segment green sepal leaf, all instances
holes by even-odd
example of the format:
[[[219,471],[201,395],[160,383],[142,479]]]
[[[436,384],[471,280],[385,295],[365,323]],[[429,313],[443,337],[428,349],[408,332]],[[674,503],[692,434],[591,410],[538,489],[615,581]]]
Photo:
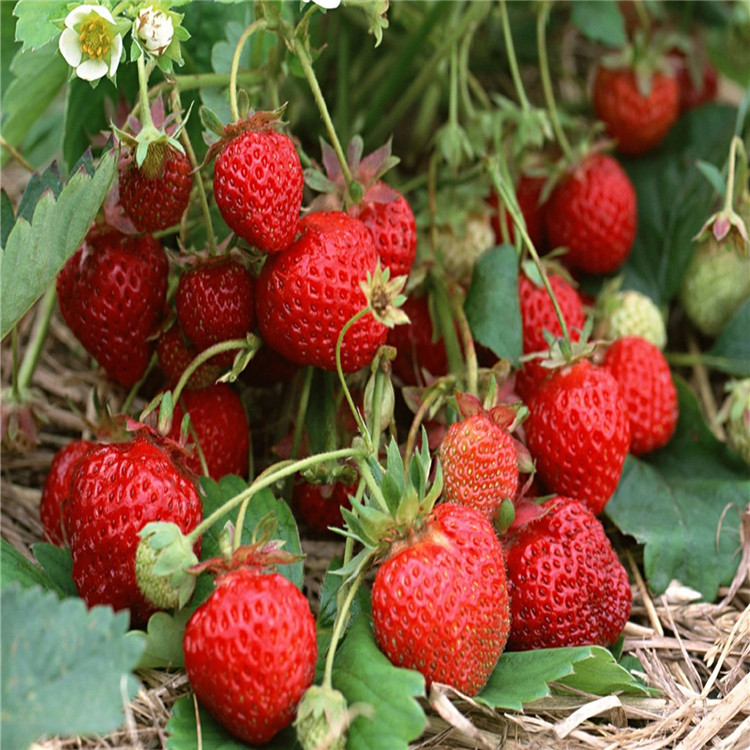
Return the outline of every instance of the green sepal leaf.
[[[110,607],[97,606],[90,609],[78,598],[59,599],[55,594],[37,587],[22,590],[17,584],[3,590],[1,604],[3,615],[2,640],[2,666],[3,746],[23,749],[44,736],[105,734],[119,728],[124,722],[123,701],[134,699],[139,687],[138,680],[131,674],[144,648],[144,640],[127,636],[129,616],[127,612],[114,613]]]
[[[579,0],[571,5],[571,21],[583,35],[594,41],[601,42],[610,47],[619,48],[623,47],[628,41],[624,19],[615,0]]]

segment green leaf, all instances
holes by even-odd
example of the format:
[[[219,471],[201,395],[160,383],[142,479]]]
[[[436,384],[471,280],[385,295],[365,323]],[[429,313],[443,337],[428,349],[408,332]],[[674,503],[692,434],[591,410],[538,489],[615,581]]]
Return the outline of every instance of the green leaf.
[[[36,205],[31,222],[18,217],[1,256],[0,270],[2,299],[0,305],[2,339],[44,292],[67,260],[81,244],[105,198],[116,171],[117,160],[115,151],[109,151],[101,159],[94,175],[90,176],[83,167],[72,175],[56,200],[51,191],[46,191]]]
[[[108,607],[98,606],[88,610],[83,600],[71,598],[60,601],[55,594],[36,587],[26,590],[15,586],[3,589],[1,604],[3,616],[2,641],[2,681],[3,747],[25,748],[41,737],[58,735],[106,734],[124,724],[123,704],[135,696],[140,686],[132,673],[143,649],[143,641],[126,637],[129,617],[127,612],[115,613]]]
[[[63,1],[51,2],[44,0],[18,0],[14,9],[14,14],[17,18],[16,29],[16,39],[23,43],[23,50],[35,49],[45,45],[54,38],[56,44],[62,28],[53,22],[64,20],[68,12],[68,3]]]
[[[602,696],[618,693],[648,695],[652,692],[621,663],[619,663],[608,649],[598,646],[590,646],[591,657],[573,663],[573,674],[560,678],[557,682],[572,690]],[[635,666],[640,668],[640,663],[636,661]],[[556,692],[565,692],[557,689]]]
[[[571,21],[585,36],[594,41],[601,42],[611,47],[621,48],[628,42],[624,19],[615,0],[579,0],[571,5]]]
[[[675,435],[667,447],[641,460],[628,456],[618,489],[605,508],[607,515],[623,533],[633,536],[644,548],[644,569],[651,588],[657,594],[662,593],[674,578],[700,592],[705,600],[712,601],[716,598],[719,586],[730,584],[739,563],[739,516],[750,497],[750,470],[719,441],[714,437],[703,420],[698,403],[687,384],[677,379],[680,417]]]
[[[17,584],[25,588],[39,585],[62,596],[63,592],[39,566],[35,565],[18,550],[4,539],[0,539],[0,586],[3,590],[13,584]]]
[[[184,667],[183,637],[186,625],[194,609],[183,609],[173,614],[166,612],[157,612],[150,617],[146,632],[138,631],[140,637],[145,635],[146,639],[145,649],[137,665],[138,669],[169,668],[175,668]]]
[[[710,359],[710,367],[738,377],[750,377],[750,337],[747,332],[750,328],[750,298],[744,302],[725,326],[707,353],[710,358],[717,358],[717,360]]]
[[[477,342],[493,351],[500,359],[516,359],[522,355],[522,333],[520,307],[518,297],[518,262],[516,249],[509,245],[501,245],[486,252],[477,260],[465,304],[465,310],[471,330]]]
[[[73,564],[70,549],[66,547],[60,547],[45,543],[37,543],[31,548],[34,556],[57,590],[65,596],[79,596],[72,576],[72,570]]]
[[[337,651],[332,677],[333,686],[342,692],[350,705],[359,702],[371,705],[375,711],[374,718],[359,716],[354,720],[350,729],[347,750],[407,750],[409,742],[420,736],[424,730],[426,722],[424,711],[416,699],[425,693],[424,677],[418,672],[395,667],[379,649],[375,640],[368,612],[362,612],[352,624],[348,635]]]
[[[5,248],[9,234],[15,223],[15,214],[12,203],[6,192],[3,189],[0,193],[0,248]]]
[[[23,217],[27,222],[31,222],[37,205],[45,192],[49,191],[56,200],[59,196],[63,187],[58,165],[54,162],[40,175],[35,173],[30,177],[19,204],[16,218]]]

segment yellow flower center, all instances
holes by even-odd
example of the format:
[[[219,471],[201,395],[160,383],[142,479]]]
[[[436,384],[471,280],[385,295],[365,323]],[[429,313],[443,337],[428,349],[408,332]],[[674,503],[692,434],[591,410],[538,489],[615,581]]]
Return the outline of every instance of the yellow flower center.
[[[110,45],[110,33],[107,24],[101,17],[96,14],[92,14],[92,16],[81,25],[79,37],[82,52],[90,57],[99,60],[108,52]]]

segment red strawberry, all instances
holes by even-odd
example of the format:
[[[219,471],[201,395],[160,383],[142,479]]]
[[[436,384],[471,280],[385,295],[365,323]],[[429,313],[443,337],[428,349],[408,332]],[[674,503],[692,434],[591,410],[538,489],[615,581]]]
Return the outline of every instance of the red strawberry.
[[[555,370],[539,384],[527,403],[529,414],[524,424],[528,448],[536,462],[537,471],[543,483],[552,491],[580,499],[595,515],[600,513],[616,489],[630,442],[630,429],[626,408],[620,394],[617,382],[610,373],[586,360],[579,360]]]
[[[172,427],[168,437],[176,441],[180,438],[181,425],[185,412],[189,413],[195,436],[188,434],[188,445],[193,445],[197,441],[204,456],[210,477],[217,481],[228,473],[246,478],[249,465],[250,432],[246,411],[238,394],[227,383],[216,383],[202,389],[183,391],[178,402],[174,407]],[[200,459],[196,453],[185,462],[197,475],[202,473]]]
[[[632,604],[632,594],[626,571],[616,555],[600,521],[579,501],[564,497],[554,497],[541,504],[541,514],[517,527],[513,527],[503,540],[511,604],[511,626],[507,649],[522,650],[590,645],[609,646],[617,640],[629,617]]]
[[[226,255],[203,260],[184,272],[179,280],[176,298],[176,308],[180,326],[190,341],[201,351],[213,345],[226,340],[243,338],[252,331],[255,324],[255,305],[254,280],[249,270],[239,261]],[[221,352],[209,361],[213,364],[226,367],[232,364],[236,351]]]
[[[188,366],[199,353],[197,349],[187,340],[177,322],[167,330],[162,333],[157,342],[156,350],[159,364],[167,380],[169,387],[174,387]],[[200,365],[190,376],[185,387],[189,389],[201,389],[213,384],[221,374],[221,369],[210,360]]]
[[[525,173],[520,176],[516,189],[516,198],[526,224],[527,233],[537,251],[543,251],[545,247],[545,240],[543,220],[543,206],[541,202],[541,196],[547,178],[543,176],[533,176]],[[495,233],[496,242],[500,244],[504,241],[501,225],[501,219],[507,222],[508,232],[508,239],[512,244],[515,240],[515,227],[504,206],[501,211],[499,206],[500,202],[497,194],[493,193],[488,200],[494,210],[491,216],[492,226]]]
[[[591,152],[557,183],[545,205],[544,224],[550,247],[567,247],[566,261],[573,267],[589,273],[600,274],[613,272],[623,264],[630,252],[635,237],[637,218],[636,194],[630,179],[617,161],[609,155]]]
[[[193,613],[187,624],[183,640],[186,672],[196,696],[211,714],[235,736],[254,745],[264,744],[292,722],[297,704],[314,679],[317,654],[315,621],[305,597],[292,583],[277,572],[270,573],[259,567],[241,567],[216,576],[214,593]]]
[[[257,315],[261,336],[267,343],[288,359],[300,365],[310,365],[331,371],[336,369],[335,350],[338,337],[345,323],[366,306],[365,296],[359,284],[376,268],[377,255],[371,234],[360,221],[341,211],[308,213],[299,223],[301,235],[287,250],[269,258],[263,267],[257,282]],[[340,349],[343,372],[353,372],[370,363],[378,348],[386,341],[387,328],[368,314],[349,329]]]
[[[689,56],[680,49],[672,49],[669,53],[669,60],[675,74],[679,89],[679,107],[681,112],[698,107],[715,99],[718,91],[718,74],[716,69],[707,58],[705,51],[693,49]]]
[[[409,318],[409,323],[395,326],[387,332],[387,343],[396,348],[397,354],[392,363],[393,373],[406,385],[425,385],[424,371],[435,378],[448,374],[449,363],[443,338],[436,339],[427,295],[408,297],[401,308]]]
[[[154,176],[149,176],[143,167],[137,167],[134,161],[119,171],[119,191],[120,203],[138,231],[152,232],[159,231],[178,224],[189,202],[192,185],[192,168],[187,155],[164,144],[165,155],[160,159],[161,167]]]
[[[128,442],[100,445],[88,451],[78,462],[71,480],[69,498],[64,507],[64,523],[68,533],[73,562],[72,575],[79,594],[89,607],[100,604],[111,605],[115,610],[130,609],[132,626],[143,626],[155,609],[139,589],[136,579],[135,558],[141,529],[151,521],[173,522],[186,534],[202,520],[202,504],[191,477],[163,446],[151,438],[140,434]]]
[[[665,137],[677,119],[680,109],[680,94],[676,76],[656,70],[645,81],[641,82],[632,68],[611,68],[599,66],[595,74],[592,94],[593,104],[597,117],[604,122],[608,133],[616,140],[618,152],[632,156],[642,154],[656,147]]]
[[[371,232],[382,266],[390,268],[392,278],[402,275],[408,275],[416,257],[417,241],[416,221],[410,205],[404,196],[399,193],[391,200],[377,201],[372,198],[378,187],[385,183],[377,183],[368,193],[368,197],[358,209],[358,213],[350,211],[350,214],[357,216]]]
[[[68,326],[85,348],[105,370],[111,379],[126,387],[134,385],[145,373],[155,344],[152,338],[162,322],[169,266],[167,256],[159,243],[150,235],[139,237],[127,236],[112,228],[104,227],[91,230],[82,246],[66,263],[57,278],[57,290],[61,314]]]
[[[675,430],[679,412],[677,395],[668,363],[659,349],[647,340],[633,336],[617,339],[607,348],[603,365],[616,379],[629,417],[631,435],[630,452],[637,456],[661,448],[669,442]]]
[[[57,452],[53,458],[43,486],[39,511],[43,529],[44,541],[59,546],[67,545],[67,536],[63,523],[63,506],[69,495],[71,478],[78,461],[96,444],[87,440],[74,440],[67,444]]]
[[[228,139],[224,144],[214,166],[213,184],[215,199],[224,220],[237,235],[264,252],[277,253],[291,244],[295,236],[303,195],[303,173],[301,163],[293,142],[288,136],[269,128],[265,125],[260,130],[248,129]]]
[[[490,521],[478,511],[463,505],[443,503],[405,538],[393,544],[388,558],[378,568],[372,590],[372,614],[375,637],[380,648],[396,666],[417,670],[423,674],[428,686],[435,681],[443,682],[470,696],[475,695],[485,684],[505,646],[509,629],[509,608],[502,551]]]
[[[303,480],[294,484],[292,501],[297,515],[305,524],[318,533],[328,533],[331,527],[341,527],[343,523],[341,508],[352,506],[349,497],[356,492],[357,484],[346,484],[337,481],[325,484],[313,484]]]

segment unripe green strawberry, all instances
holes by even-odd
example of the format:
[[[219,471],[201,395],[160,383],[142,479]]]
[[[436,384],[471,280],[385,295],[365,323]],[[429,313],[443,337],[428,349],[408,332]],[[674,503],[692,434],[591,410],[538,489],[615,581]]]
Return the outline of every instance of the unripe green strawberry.
[[[349,712],[346,699],[340,691],[312,684],[306,691],[297,708],[297,716],[294,723],[298,740],[304,750],[319,750],[323,748],[330,750],[345,750],[347,742],[347,728],[349,721]]]
[[[727,386],[728,396],[721,410],[721,417],[725,420],[724,424],[729,444],[746,463],[750,464],[750,378],[730,381]]]
[[[621,290],[609,295],[605,294],[597,300],[596,311],[597,324],[596,337],[611,340],[632,336],[636,336],[648,341],[661,350],[665,348],[667,336],[665,321],[660,309],[649,296],[636,290]]]
[[[471,276],[475,263],[481,255],[495,244],[495,234],[489,217],[482,214],[473,214],[467,217],[466,225],[462,234],[449,226],[441,228],[438,232],[437,251],[443,267],[447,273],[458,280],[466,280]]]
[[[730,244],[718,242],[711,233],[697,246],[685,273],[680,293],[680,301],[689,319],[704,335],[713,336],[717,335],[743,302],[750,296],[750,256],[743,256]]]

